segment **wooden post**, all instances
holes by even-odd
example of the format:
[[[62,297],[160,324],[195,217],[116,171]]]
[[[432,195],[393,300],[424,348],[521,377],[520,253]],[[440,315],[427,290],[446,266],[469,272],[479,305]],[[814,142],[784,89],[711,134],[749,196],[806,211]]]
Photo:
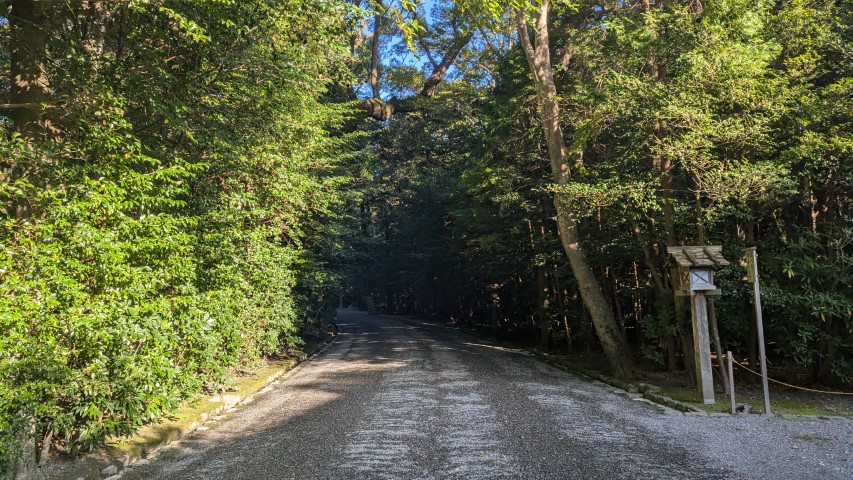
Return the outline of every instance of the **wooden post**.
[[[729,386],[730,397],[731,405],[731,412],[733,415],[736,414],[736,405],[734,389],[733,370],[733,359],[731,351],[727,351],[728,368]]]
[[[702,399],[704,404],[715,404],[715,399],[714,395],[708,320],[707,306],[704,292],[697,291],[692,295],[691,302],[694,350],[698,391]]]
[[[748,281],[753,282],[754,298],[754,306],[755,310],[760,362],[764,400],[765,414],[771,414],[769,395],[769,389],[767,373],[765,345],[764,339],[763,322],[761,307],[759,279],[758,275],[757,260],[757,251],[755,247],[750,247],[743,250],[747,258]]]

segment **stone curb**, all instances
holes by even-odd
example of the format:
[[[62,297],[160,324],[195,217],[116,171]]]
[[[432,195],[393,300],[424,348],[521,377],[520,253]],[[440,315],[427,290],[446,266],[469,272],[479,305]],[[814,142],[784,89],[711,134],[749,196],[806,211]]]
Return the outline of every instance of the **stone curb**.
[[[282,360],[270,360],[269,366],[255,371],[250,378],[237,378],[237,391],[219,395],[198,395],[184,402],[172,418],[142,428],[129,439],[108,441],[105,447],[96,453],[85,456],[73,461],[73,465],[64,468],[55,476],[46,476],[60,480],[85,480],[118,479],[125,470],[138,462],[145,462],[163,448],[182,439],[205,423],[221,419],[223,414],[232,411],[239,406],[251,402],[257,394],[272,390],[271,384],[294,373],[296,367],[320,354],[332,345],[337,338],[337,328],[335,336],[310,355],[304,354],[294,355]]]
[[[708,415],[705,411],[683,402],[677,401],[660,393],[661,389],[657,386],[641,382],[633,383],[604,375],[600,373],[579,367],[568,362],[556,356],[539,351],[531,349],[527,351],[531,351],[536,357],[570,372],[597,380],[601,382],[620,389],[628,393],[633,393],[642,394],[642,397],[653,402],[689,415]]]
[[[481,338],[485,337],[500,344],[520,351],[527,352],[548,363],[574,374],[590,378],[625,391],[626,393],[641,394],[643,398],[660,405],[682,412],[687,415],[708,415],[705,411],[686,403],[675,400],[660,393],[662,389],[655,385],[644,383],[633,383],[618,379],[574,365],[556,356],[531,348],[521,348],[499,340],[486,336],[475,330],[467,328],[456,326],[457,330],[468,333]]]
[[[520,348],[490,337],[485,337],[516,350],[530,353],[539,359],[571,373],[589,378],[620,389],[627,393],[642,394],[642,397],[652,402],[671,408],[689,415],[708,415],[705,411],[693,406],[673,399],[660,393],[660,387],[644,383],[633,383],[618,379],[574,365],[557,356],[546,353],[533,348]],[[482,338],[483,335],[475,330],[462,327],[455,327],[456,329]]]

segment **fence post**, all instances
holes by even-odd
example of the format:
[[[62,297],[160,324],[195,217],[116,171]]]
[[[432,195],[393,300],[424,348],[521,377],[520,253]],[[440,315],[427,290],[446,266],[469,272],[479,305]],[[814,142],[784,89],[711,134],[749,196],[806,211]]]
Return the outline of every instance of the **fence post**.
[[[733,368],[733,359],[731,351],[727,351],[728,369],[729,384],[731,407],[731,413],[736,415],[736,405],[734,389]]]

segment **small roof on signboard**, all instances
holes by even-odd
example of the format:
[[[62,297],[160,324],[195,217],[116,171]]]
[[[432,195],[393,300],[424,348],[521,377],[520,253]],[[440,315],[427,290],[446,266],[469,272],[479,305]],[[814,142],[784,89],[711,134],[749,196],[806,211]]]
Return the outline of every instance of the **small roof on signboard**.
[[[694,267],[711,267],[731,264],[721,255],[722,246],[680,246],[676,247],[667,247],[667,252],[675,259],[679,266]]]

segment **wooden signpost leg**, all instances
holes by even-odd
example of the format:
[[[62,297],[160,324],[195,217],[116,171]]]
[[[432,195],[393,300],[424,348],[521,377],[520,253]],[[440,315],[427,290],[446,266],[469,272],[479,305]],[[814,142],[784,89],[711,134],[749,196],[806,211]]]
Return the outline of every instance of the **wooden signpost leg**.
[[[702,399],[704,404],[715,404],[713,385],[711,358],[707,308],[704,292],[695,292],[691,299],[694,347],[698,391]]]

